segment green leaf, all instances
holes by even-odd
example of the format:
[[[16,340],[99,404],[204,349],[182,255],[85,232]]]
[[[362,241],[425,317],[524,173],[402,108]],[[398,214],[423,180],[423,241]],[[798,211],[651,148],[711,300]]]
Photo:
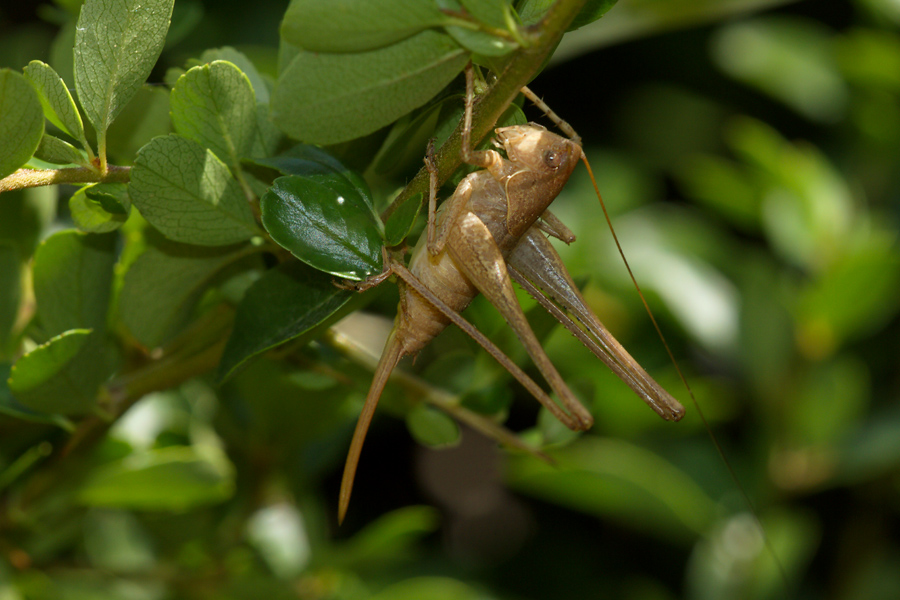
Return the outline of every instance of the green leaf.
[[[88,329],[73,329],[57,336],[23,356],[13,365],[9,379],[9,388],[19,402],[27,408],[40,413],[56,413],[65,415],[82,414],[89,412],[95,408],[97,389],[108,371],[108,365],[113,361],[102,344],[102,336]]]
[[[24,68],[25,75],[32,83],[38,92],[43,109],[44,116],[53,124],[79,141],[86,144],[83,123],[75,103],[65,83],[51,66],[36,60],[30,62],[28,66]]]
[[[194,67],[180,77],[171,93],[171,114],[174,127],[177,133],[210,149],[225,163],[234,166],[238,165],[239,159],[250,152],[257,129],[256,100],[249,79],[234,65],[228,62],[217,61],[210,64]]]
[[[52,235],[40,245],[35,254],[33,270],[33,283],[38,315],[43,330],[48,336],[60,334],[70,329],[89,328],[101,332],[105,330],[115,257],[116,235],[83,235],[74,230],[65,230]]]
[[[362,280],[381,269],[382,234],[378,219],[364,199],[364,193],[339,174],[326,173],[306,176],[293,175],[278,178],[261,200],[262,222],[275,241],[302,261],[315,268],[343,278]]]
[[[281,27],[281,36],[291,44],[311,52],[336,53],[358,53],[390,45],[405,39],[425,29],[441,25],[449,20],[434,2],[418,0],[292,0],[285,14]]]
[[[20,403],[16,399],[9,388],[8,381],[11,371],[12,364],[0,361],[0,413],[12,417],[33,422],[51,424],[59,426],[66,429],[72,430],[71,423],[66,419],[58,415],[50,415],[34,411],[26,407]]]
[[[413,437],[420,443],[426,446],[438,448],[451,446],[458,443],[460,436],[459,428],[456,422],[446,414],[424,404],[419,404],[406,415],[406,424]]]
[[[140,510],[185,511],[198,506],[219,503],[227,499],[232,495],[234,487],[233,467],[223,458],[211,459],[191,447],[173,446],[131,455],[95,469],[79,491],[79,498],[82,503],[94,506],[126,508]]]
[[[21,300],[22,284],[22,262],[18,250],[12,243],[0,240],[0,358],[4,358],[7,354],[13,328],[17,318]]]
[[[127,185],[122,183],[103,183],[91,186],[85,189],[86,194],[90,199],[99,203],[103,209],[112,214],[119,215],[126,217],[130,214],[131,204]]]
[[[573,31],[591,23],[599,19],[604,15],[616,4],[617,0],[588,0],[569,26],[567,31]]]
[[[45,132],[37,149],[34,154],[35,158],[51,163],[59,165],[76,164],[85,166],[89,164],[87,157],[79,150],[70,144]]]
[[[162,247],[150,246],[137,257],[125,274],[122,289],[119,296],[119,312],[122,322],[141,344],[148,348],[155,348],[169,339],[187,322],[191,310],[203,292],[226,267],[247,255],[233,248],[209,248],[172,244],[167,244]]]
[[[510,39],[496,36],[483,28],[474,28],[475,24],[471,26],[446,25],[445,29],[459,44],[476,54],[484,56],[497,57],[508,54],[518,47],[517,43]],[[469,13],[476,22],[493,29],[507,30],[507,23],[504,15],[504,11],[508,4],[505,0],[438,0],[438,5],[442,8],[458,12],[464,11]]]
[[[431,99],[461,71],[469,56],[448,35],[433,31],[424,31],[404,41],[375,51],[344,55],[319,54],[312,52],[299,52],[279,78],[273,96],[271,109],[274,122],[288,135],[310,143],[331,144],[351,140],[376,131]]]
[[[40,143],[44,130],[44,118],[39,97],[32,85],[21,75],[8,69],[0,69],[0,178],[5,177],[26,163],[34,153]]]
[[[76,225],[80,231],[91,233],[106,233],[116,230],[124,224],[128,217],[128,211],[123,211],[121,205],[115,210],[108,210],[108,208],[115,208],[118,204],[112,200],[102,201],[98,198],[109,198],[108,194],[93,192],[95,188],[106,186],[119,186],[125,190],[125,198],[127,199],[127,186],[123,184],[99,184],[92,186],[87,186],[80,189],[69,198],[69,210]]]
[[[76,27],[74,54],[74,66],[75,84],[79,99],[87,117],[94,126],[100,140],[104,139],[108,127],[148,77],[163,47],[175,0],[87,0],[82,7]]]
[[[122,162],[132,163],[136,154],[155,137],[167,135],[172,132],[169,105],[169,92],[166,88],[159,86],[143,85],[130,102],[126,105],[107,132],[107,154]]]
[[[201,245],[224,245],[246,240],[259,233],[249,204],[227,166],[210,151],[193,141],[173,134],[153,140],[138,152],[131,174],[129,193],[134,204],[145,218],[170,240]]]
[[[423,205],[423,195],[420,193],[411,197],[393,212],[385,224],[385,233],[386,245],[391,246],[397,246],[407,237],[415,224]]]
[[[270,96],[269,87],[266,80],[259,72],[254,64],[246,55],[232,47],[225,46],[220,48],[210,49],[203,52],[200,57],[199,62],[201,64],[211,63],[215,61],[226,61],[237,67],[247,78],[250,81],[255,97],[257,104],[268,104]]]
[[[355,295],[333,285],[330,277],[301,263],[289,262],[268,271],[248,289],[236,312],[234,327],[223,354],[218,370],[217,380],[224,380],[249,359],[281,344],[305,334],[339,311]]]

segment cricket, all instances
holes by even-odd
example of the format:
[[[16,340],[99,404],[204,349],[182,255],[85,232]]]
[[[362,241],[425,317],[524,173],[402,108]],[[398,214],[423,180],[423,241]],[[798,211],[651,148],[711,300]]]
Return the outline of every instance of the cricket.
[[[548,235],[570,244],[576,236],[547,209],[567,182],[579,161],[586,163],[579,135],[526,87],[522,90],[568,137],[557,135],[536,124],[496,128],[493,145],[505,151],[506,159],[496,149],[474,151],[471,131],[474,95],[474,67],[466,68],[466,93],[461,160],[480,169],[464,178],[450,198],[437,210],[437,171],[428,152],[425,161],[430,177],[427,229],[413,250],[408,267],[385,250],[385,270],[357,287],[365,290],[395,275],[400,279],[400,301],[395,323],[377,366],[350,445],[341,484],[338,517],[342,523],[347,511],[364,440],[384,387],[401,357],[417,353],[452,322],[479,343],[561,422],[574,431],[588,430],[594,419],[567,386],[536,338],[516,297],[511,281],[518,282],[665,420],[679,421],[685,409],[636,362],[593,314],[548,239]],[[559,399],[558,403],[460,314],[480,292],[494,305],[514,331],[545,380]]]

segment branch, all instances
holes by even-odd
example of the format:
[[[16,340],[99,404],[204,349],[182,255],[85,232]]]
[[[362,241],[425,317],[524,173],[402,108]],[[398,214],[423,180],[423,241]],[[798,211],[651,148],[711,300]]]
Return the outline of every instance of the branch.
[[[110,165],[105,175],[94,169],[84,167],[40,170],[23,168],[0,180],[0,193],[15,190],[48,185],[70,183],[108,183],[112,182],[125,183],[130,182],[130,173],[131,167]]]

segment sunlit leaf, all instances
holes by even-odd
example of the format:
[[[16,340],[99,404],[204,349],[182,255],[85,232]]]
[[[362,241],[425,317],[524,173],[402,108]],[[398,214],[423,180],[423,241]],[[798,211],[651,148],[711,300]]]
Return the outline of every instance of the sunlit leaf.
[[[38,95],[30,83],[21,75],[9,69],[0,69],[0,178],[7,176],[26,163],[38,147],[44,132],[44,115]]]
[[[74,101],[65,83],[52,67],[40,61],[31,61],[24,71],[26,76],[32,83],[38,92],[45,116],[49,121],[79,141],[84,140],[84,129],[82,120]]]

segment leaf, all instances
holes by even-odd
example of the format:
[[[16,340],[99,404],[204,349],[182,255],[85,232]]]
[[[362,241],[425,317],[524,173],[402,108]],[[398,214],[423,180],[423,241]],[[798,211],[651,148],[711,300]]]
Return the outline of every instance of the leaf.
[[[109,372],[108,365],[113,361],[102,344],[102,336],[88,329],[73,329],[56,336],[22,357],[13,365],[9,379],[9,388],[19,402],[27,408],[40,413],[56,413],[66,415],[83,414],[95,409],[97,388]]]
[[[101,183],[99,184],[87,187],[85,191],[88,198],[97,202],[102,206],[102,208],[112,214],[125,216],[129,216],[131,205],[127,185],[122,183]]]
[[[93,506],[125,508],[139,510],[185,511],[198,506],[219,503],[227,499],[232,495],[234,487],[233,467],[224,458],[213,460],[204,456],[194,448],[182,446],[173,446],[130,455],[117,461],[103,465],[95,469],[79,491],[79,498],[82,503]]]
[[[281,27],[281,37],[293,45],[311,52],[336,53],[358,53],[390,45],[405,39],[425,29],[441,25],[449,20],[434,2],[417,0],[292,0],[285,14]]]
[[[436,448],[446,447],[458,444],[460,437],[460,432],[457,423],[446,414],[424,404],[419,404],[406,415],[406,424],[413,437],[420,443],[426,446]]]
[[[39,246],[35,254],[33,270],[33,282],[38,315],[43,330],[48,336],[57,335],[71,329],[86,328],[102,332],[106,329],[107,312],[112,282],[116,235],[84,235],[72,230],[65,230],[52,235]]]
[[[232,177],[228,167],[209,150],[190,140],[172,134],[164,137],[155,138],[138,153],[131,174],[129,193],[134,204],[145,218],[169,239],[184,243],[213,246],[224,245],[246,240],[259,233],[251,209],[236,180]]]
[[[359,190],[339,174],[327,173],[307,176],[293,175],[278,178],[261,200],[262,221],[272,239],[302,261],[315,268],[348,279],[361,280],[381,270],[382,233],[377,218]]]
[[[93,125],[100,139],[104,139],[109,126],[123,108],[137,92],[149,75],[162,49],[174,5],[174,0],[87,0],[82,7],[76,26],[74,54],[74,70],[75,86],[86,116]]]
[[[82,152],[70,144],[45,132],[42,138],[39,146],[35,152],[34,157],[47,162],[59,165],[75,164],[82,165],[88,165],[89,161]]]
[[[150,246],[136,258],[125,274],[119,298],[119,315],[124,325],[141,344],[148,348],[155,348],[170,339],[187,322],[191,310],[201,294],[209,287],[215,276],[228,266],[246,256],[234,248],[209,248],[171,244],[160,247]]]
[[[215,61],[226,61],[237,67],[247,78],[250,81],[255,97],[257,104],[268,104],[270,96],[269,89],[266,80],[259,72],[254,64],[246,55],[232,47],[225,46],[220,48],[210,49],[203,52],[200,57],[199,62],[201,64],[211,63]]]
[[[310,143],[331,144],[351,140],[373,132],[428,101],[449,83],[463,69],[469,55],[447,35],[433,31],[424,31],[404,41],[375,51],[344,55],[335,55],[299,52],[279,78],[272,99],[271,112],[273,120],[286,134]]]
[[[159,86],[143,85],[124,108],[110,127],[107,133],[107,154],[123,162],[131,163],[140,149],[156,137],[166,135],[172,132],[169,105],[169,90]]]
[[[171,110],[172,122],[177,133],[210,149],[226,164],[237,165],[240,158],[248,154],[252,146],[257,129],[256,100],[249,79],[233,64],[221,60],[210,64],[194,67],[180,77],[171,93]]]
[[[237,309],[234,328],[225,348],[217,373],[217,379],[221,381],[232,375],[234,371],[248,360],[287,341],[295,339],[311,330],[339,311],[355,295],[333,285],[330,277],[301,263],[289,262],[268,271],[248,289]]]
[[[482,28],[473,28],[474,24],[467,27],[452,25],[445,26],[445,30],[462,46],[476,54],[484,56],[497,57],[508,54],[517,48],[518,44],[510,39],[499,37]],[[505,31],[508,27],[504,13],[509,4],[504,0],[438,0],[438,5],[442,8],[457,12],[462,12],[464,8],[476,22],[490,28]]]
[[[415,224],[423,205],[423,195],[420,193],[411,197],[393,212],[385,224],[385,235],[386,245],[391,246],[396,246],[403,242],[409,234]]]
[[[44,132],[44,119],[40,101],[33,87],[23,76],[8,69],[0,69],[0,178],[6,177],[27,162],[38,147]]]
[[[33,422],[51,424],[59,426],[65,429],[72,430],[73,428],[70,422],[66,419],[57,415],[49,415],[31,410],[20,403],[15,398],[9,388],[8,381],[11,371],[12,364],[4,362],[0,362],[0,413],[12,417]]]
[[[591,23],[599,19],[604,15],[616,4],[617,0],[588,0],[569,26],[567,31],[573,31]]]
[[[127,190],[126,184],[98,184],[93,186],[87,186],[80,189],[69,198],[69,209],[77,228],[81,231],[91,233],[106,233],[116,230],[124,224],[128,217],[128,211],[123,211],[121,207],[117,210],[107,210],[115,207],[116,203],[110,200],[105,203],[97,199],[100,197],[107,198],[108,196],[102,193],[93,192],[94,188],[113,185]]]
[[[40,61],[33,60],[24,69],[25,75],[32,83],[37,91],[43,108],[44,115],[50,122],[82,143],[86,144],[83,122],[73,99],[65,83],[52,67]]]

